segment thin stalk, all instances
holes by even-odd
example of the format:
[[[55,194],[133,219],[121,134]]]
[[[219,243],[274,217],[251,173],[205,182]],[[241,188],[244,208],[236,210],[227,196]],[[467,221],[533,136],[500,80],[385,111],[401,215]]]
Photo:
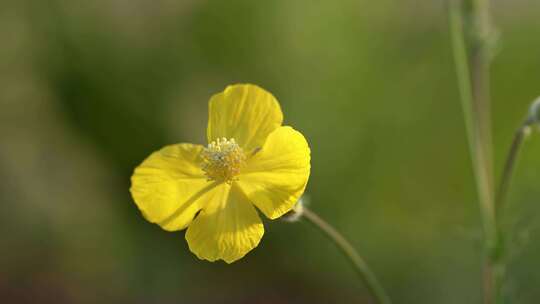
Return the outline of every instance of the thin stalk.
[[[475,148],[476,148],[473,127],[474,123],[472,109],[473,100],[467,50],[464,35],[463,22],[463,18],[461,10],[460,1],[456,0],[451,0],[449,8],[449,19],[450,31],[452,42],[452,48],[456,70],[458,85],[466,129],[467,137],[471,156],[476,155]],[[472,168],[476,171],[476,165]]]
[[[452,41],[453,52],[460,95],[466,128],[475,179],[477,186],[483,226],[486,237],[491,244],[496,237],[495,220],[495,214],[493,206],[493,198],[490,174],[490,157],[485,155],[489,145],[481,139],[486,132],[479,127],[479,107],[475,101],[470,68],[469,69],[468,50],[466,44],[465,39],[461,1],[450,1],[449,17],[450,23],[450,30]]]
[[[359,254],[345,237],[340,233],[336,229],[313,212],[304,206],[303,209],[303,217],[307,220],[327,236],[342,252],[349,260],[358,274],[365,284],[377,303],[382,304],[391,304],[391,300],[380,283],[379,282],[374,274]]]
[[[504,168],[499,185],[497,194],[496,199],[496,205],[497,213],[500,223],[500,216],[504,213],[506,197],[507,196],[511,181],[520,151],[522,146],[525,139],[529,133],[530,125],[526,122],[515,132],[513,140],[507,155]]]
[[[452,38],[452,44],[458,82],[458,86],[464,115],[473,167],[476,183],[477,184],[480,207],[483,219],[483,225],[486,238],[492,242],[496,235],[495,222],[495,214],[493,206],[493,199],[490,174],[490,157],[486,156],[489,145],[482,138],[486,131],[480,127],[480,121],[486,122],[486,118],[480,119],[479,114],[481,108],[475,100],[475,96],[472,84],[475,83],[471,77],[471,72],[469,67],[468,52],[465,40],[462,9],[460,1],[450,1],[450,30]]]
[[[494,289],[494,293],[497,303],[504,303],[503,285],[506,273],[506,251],[505,240],[506,238],[505,231],[502,226],[502,218],[505,212],[506,199],[520,151],[524,141],[529,132],[530,125],[528,121],[527,121],[516,131],[507,155],[503,171],[499,185],[496,198],[496,203],[497,219],[499,235],[498,241],[499,243],[497,252],[492,263],[493,279]]]
[[[471,62],[473,105],[477,121],[478,142],[481,149],[483,149],[482,155],[485,159],[486,180],[493,186],[492,145],[491,124],[490,85],[490,67],[492,52],[493,29],[492,29],[489,11],[489,0],[473,0],[471,16],[473,21],[470,35],[472,39],[471,44]]]
[[[501,302],[502,268],[498,256],[501,247],[497,223],[493,183],[493,177],[489,83],[490,63],[491,59],[490,46],[492,34],[489,11],[489,0],[471,0],[471,10],[466,12],[471,19],[465,28],[464,23],[464,10],[463,1],[450,0],[449,16],[451,37],[459,89],[464,114],[477,189],[484,236],[485,253],[484,264],[484,303],[489,304]]]

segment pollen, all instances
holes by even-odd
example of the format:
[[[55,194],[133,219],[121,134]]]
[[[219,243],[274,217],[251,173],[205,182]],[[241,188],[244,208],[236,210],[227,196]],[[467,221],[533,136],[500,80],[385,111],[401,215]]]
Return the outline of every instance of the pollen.
[[[209,180],[222,181],[229,183],[234,181],[245,161],[245,155],[242,148],[237,144],[234,138],[229,139],[225,138],[219,138],[212,142],[202,151],[201,156],[203,161],[202,164],[202,168]]]

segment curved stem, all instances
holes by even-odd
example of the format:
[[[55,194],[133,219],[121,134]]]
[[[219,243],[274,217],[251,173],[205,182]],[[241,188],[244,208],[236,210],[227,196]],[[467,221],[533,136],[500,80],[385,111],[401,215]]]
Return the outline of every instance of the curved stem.
[[[492,260],[491,274],[494,278],[493,283],[498,284],[492,287],[495,299],[499,302],[495,303],[503,303],[504,299],[503,292],[503,284],[505,279],[506,267],[506,250],[504,242],[506,237],[505,232],[502,226],[502,218],[505,212],[506,199],[517,160],[524,141],[529,131],[529,122],[526,121],[515,133],[513,140],[508,152],[500,182],[497,191],[495,203],[496,203],[496,213],[499,235],[496,255]]]
[[[505,164],[504,170],[501,177],[496,198],[497,214],[499,218],[504,212],[506,198],[515,167],[519,154],[520,150],[525,139],[529,131],[529,124],[530,123],[526,122],[516,131],[506,159]]]
[[[374,274],[363,259],[346,238],[333,227],[312,211],[304,206],[303,211],[303,216],[312,224],[326,235],[342,252],[350,261],[361,278],[375,299],[378,304],[391,304],[390,299]]]

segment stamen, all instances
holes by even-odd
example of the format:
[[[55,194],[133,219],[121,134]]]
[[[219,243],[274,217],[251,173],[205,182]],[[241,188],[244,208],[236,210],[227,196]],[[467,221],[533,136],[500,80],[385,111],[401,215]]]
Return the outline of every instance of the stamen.
[[[230,183],[235,180],[235,176],[239,173],[241,167],[245,161],[245,155],[241,147],[235,142],[234,138],[229,139],[223,138],[218,138],[217,140],[212,142],[203,150],[201,154],[203,161],[202,168],[209,180],[223,181]]]

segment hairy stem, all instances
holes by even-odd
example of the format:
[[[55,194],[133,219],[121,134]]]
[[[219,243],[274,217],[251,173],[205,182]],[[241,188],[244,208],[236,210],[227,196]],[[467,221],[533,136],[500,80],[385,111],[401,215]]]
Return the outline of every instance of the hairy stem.
[[[349,260],[358,274],[365,284],[377,303],[382,304],[391,304],[391,301],[381,284],[379,282],[374,274],[363,259],[346,238],[333,227],[308,208],[304,207],[303,210],[303,217],[307,220],[327,236],[342,252]]]

